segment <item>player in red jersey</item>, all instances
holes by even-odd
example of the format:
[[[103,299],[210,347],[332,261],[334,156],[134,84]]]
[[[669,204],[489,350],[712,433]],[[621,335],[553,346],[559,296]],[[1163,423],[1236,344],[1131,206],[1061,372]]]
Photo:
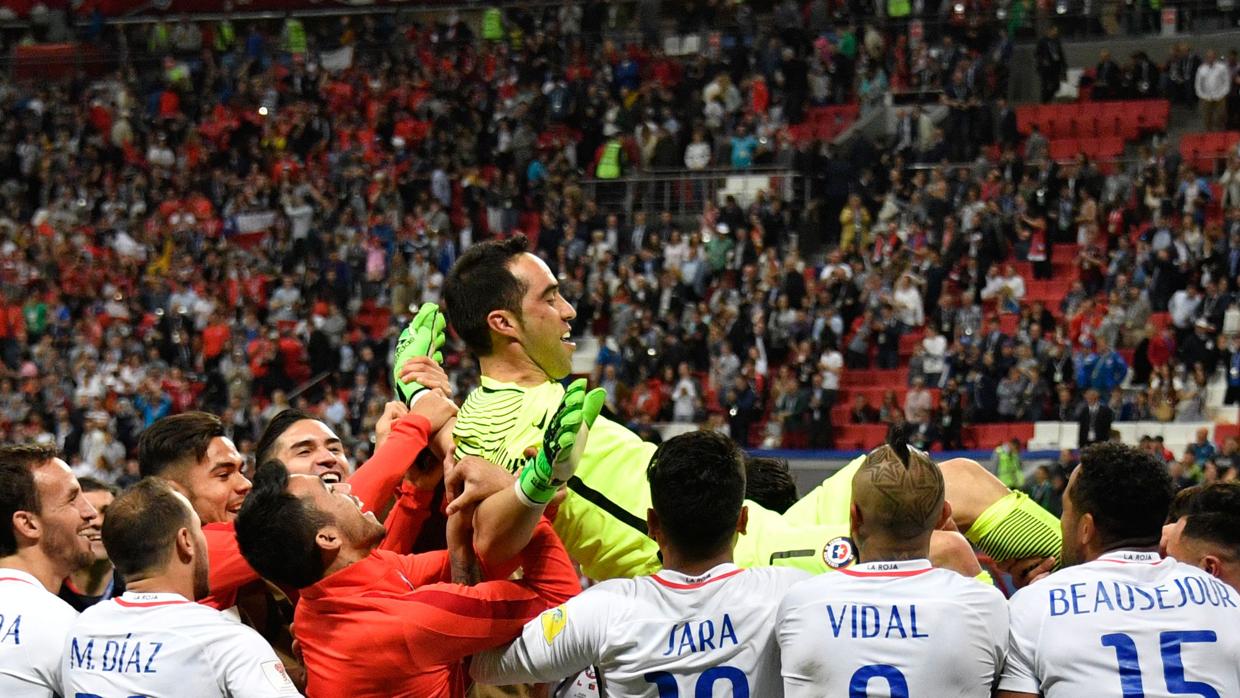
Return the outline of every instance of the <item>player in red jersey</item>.
[[[509,531],[519,558],[486,569],[485,581],[469,586],[450,582],[470,575],[460,569],[473,552],[473,505],[449,517],[447,550],[403,556],[378,547],[388,531],[351,491],[348,483],[328,483],[314,475],[292,475],[278,460],[262,464],[237,521],[237,536],[242,552],[267,581],[301,590],[294,625],[308,674],[308,696],[393,696],[458,698],[464,696],[468,681],[464,658],[517,636],[525,622],[581,591],[574,567],[542,512],[577,466],[585,437],[603,403],[602,391],[586,392],[583,380],[571,386],[546,431],[543,447],[518,478],[504,476],[479,506],[498,506],[521,512]],[[506,580],[518,564],[524,570],[521,581]],[[478,461],[481,470],[495,472],[494,465]]]

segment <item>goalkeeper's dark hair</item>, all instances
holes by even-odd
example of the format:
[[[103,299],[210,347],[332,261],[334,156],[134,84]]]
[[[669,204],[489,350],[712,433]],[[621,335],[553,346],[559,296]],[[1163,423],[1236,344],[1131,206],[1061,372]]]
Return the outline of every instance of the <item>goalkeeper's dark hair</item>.
[[[528,242],[525,236],[519,234],[511,238],[475,243],[462,254],[450,271],[444,285],[444,296],[446,316],[450,324],[476,356],[488,356],[493,349],[487,317],[493,310],[507,310],[520,316],[522,299],[527,288],[507,267],[512,260],[528,251]]]
[[[255,449],[255,462],[264,463],[276,457],[274,452],[276,440],[295,423],[304,420],[319,420],[319,418],[305,411],[293,407],[282,411],[273,416],[265,427],[257,442]]]
[[[1115,442],[1101,442],[1083,449],[1074,483],[1067,493],[1080,515],[1091,513],[1103,546],[1111,548],[1117,545],[1154,546],[1159,543],[1162,529],[1173,500],[1173,484],[1165,466],[1150,454],[1134,447]]]
[[[253,487],[248,494],[235,522],[237,542],[244,558],[264,578],[281,585],[301,589],[322,579],[325,568],[316,540],[318,529],[332,522],[331,517],[308,502],[288,492],[289,472],[279,460],[268,460],[259,467],[253,479]]]
[[[744,453],[731,439],[713,431],[695,431],[673,437],[658,447],[647,468],[647,478],[650,484],[652,507],[669,542],[685,557],[695,560],[706,560],[731,547],[744,499],[746,484]]]
[[[753,456],[746,458],[746,477],[745,498],[754,502],[766,509],[783,514],[799,499],[796,483],[791,474],[788,461],[780,458]]]

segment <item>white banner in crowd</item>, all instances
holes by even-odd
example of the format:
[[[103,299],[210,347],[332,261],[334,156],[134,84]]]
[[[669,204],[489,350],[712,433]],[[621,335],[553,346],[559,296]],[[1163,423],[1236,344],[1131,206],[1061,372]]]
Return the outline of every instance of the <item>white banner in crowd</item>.
[[[275,221],[276,212],[272,210],[251,212],[237,214],[234,219],[236,231],[240,234],[247,234],[261,232],[271,228]]]
[[[351,67],[353,60],[353,46],[346,46],[336,50],[322,52],[319,57],[321,67],[325,70],[333,73],[342,71]]]

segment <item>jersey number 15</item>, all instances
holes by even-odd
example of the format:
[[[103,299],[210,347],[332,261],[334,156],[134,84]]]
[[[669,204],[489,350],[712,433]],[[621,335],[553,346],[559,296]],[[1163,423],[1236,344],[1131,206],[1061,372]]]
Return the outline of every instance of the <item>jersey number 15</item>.
[[[1159,639],[1165,679],[1168,692],[1174,695],[1198,696],[1202,698],[1221,698],[1217,689],[1203,682],[1187,680],[1182,656],[1182,645],[1188,643],[1213,643],[1218,640],[1214,631],[1198,630],[1194,631],[1167,631],[1160,633]],[[1145,698],[1142,675],[1136,644],[1130,635],[1123,633],[1112,633],[1100,637],[1102,646],[1113,648],[1116,654],[1123,698]]]

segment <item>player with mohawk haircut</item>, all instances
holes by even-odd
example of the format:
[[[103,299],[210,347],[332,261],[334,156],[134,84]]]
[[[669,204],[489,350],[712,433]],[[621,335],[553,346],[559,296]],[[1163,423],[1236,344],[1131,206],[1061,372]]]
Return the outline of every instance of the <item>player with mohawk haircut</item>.
[[[951,506],[946,502],[943,472],[925,453],[909,447],[899,434],[892,442],[868,453],[852,478],[850,533],[858,552],[858,563],[835,574],[825,574],[797,584],[785,596],[776,618],[785,695],[791,698],[828,695],[908,695],[911,686],[920,694],[988,698],[1004,662],[1008,628],[1007,606],[1000,591],[948,570],[932,568],[928,556],[932,532],[951,518]]]

